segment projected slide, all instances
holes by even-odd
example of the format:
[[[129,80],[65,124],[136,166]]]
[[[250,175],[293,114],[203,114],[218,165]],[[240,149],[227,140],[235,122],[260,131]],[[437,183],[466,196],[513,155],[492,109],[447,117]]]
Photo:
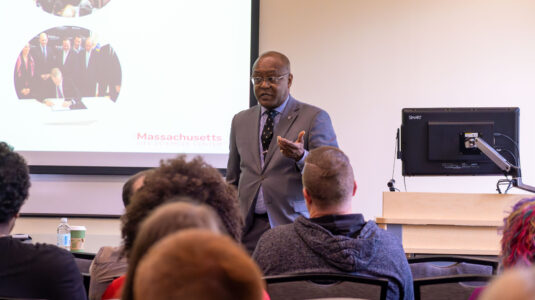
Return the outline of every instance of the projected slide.
[[[168,1],[70,0],[7,0],[10,10],[0,10],[0,23],[4,29],[0,55],[0,108],[3,116],[0,120],[0,139],[9,143],[24,154],[32,165],[87,166],[154,166],[162,158],[174,157],[178,153],[201,154],[217,167],[225,167],[228,150],[230,123],[234,114],[248,107],[251,41],[251,1],[185,0]]]

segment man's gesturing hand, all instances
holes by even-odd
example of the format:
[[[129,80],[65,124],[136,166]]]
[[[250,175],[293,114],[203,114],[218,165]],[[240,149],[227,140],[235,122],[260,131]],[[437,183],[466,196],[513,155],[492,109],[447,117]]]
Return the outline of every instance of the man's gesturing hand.
[[[277,141],[280,148],[281,153],[287,157],[292,158],[298,162],[303,156],[305,151],[304,148],[303,137],[306,131],[301,131],[298,136],[297,141],[293,142],[280,136],[277,137]]]

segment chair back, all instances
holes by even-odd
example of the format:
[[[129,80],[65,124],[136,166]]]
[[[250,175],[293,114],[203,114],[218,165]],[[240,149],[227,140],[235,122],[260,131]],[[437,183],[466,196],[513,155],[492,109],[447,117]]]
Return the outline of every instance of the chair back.
[[[264,277],[267,285],[267,292],[272,300],[296,300],[309,299],[332,298],[342,298],[381,299],[386,299],[388,284],[388,280],[380,278],[341,274],[321,273],[310,273],[308,274],[282,275]]]
[[[440,300],[465,300],[469,298],[475,289],[486,285],[493,277],[489,275],[478,275],[462,274],[460,275],[440,276],[436,277],[422,278],[414,279],[414,288],[415,300],[423,300],[427,299]]]
[[[414,279],[430,277],[445,276],[463,274],[496,275],[498,266],[498,259],[477,258],[464,256],[452,256],[436,255],[434,256],[430,256],[413,258],[409,258],[408,261]]]
[[[86,290],[86,294],[89,295],[89,290],[91,279],[91,277],[89,273],[82,273],[83,282],[85,290]]]
[[[84,287],[86,291],[87,295],[89,295],[89,289],[91,277],[89,272],[90,266],[95,256],[95,254],[91,253],[81,253],[73,252],[74,259],[77,266],[82,276],[83,280]]]

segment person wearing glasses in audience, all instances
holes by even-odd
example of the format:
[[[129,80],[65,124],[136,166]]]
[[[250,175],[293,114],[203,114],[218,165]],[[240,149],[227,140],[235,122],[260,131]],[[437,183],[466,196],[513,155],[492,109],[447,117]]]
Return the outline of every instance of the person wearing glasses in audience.
[[[309,217],[302,192],[301,173],[308,151],[325,145],[338,147],[335,133],[328,113],[321,109],[296,100],[289,93],[293,78],[290,68],[290,60],[283,54],[272,50],[261,55],[254,63],[251,77],[255,96],[259,104],[235,115],[232,121],[230,140],[230,150],[226,176],[227,182],[238,187],[241,210],[246,218],[242,241],[247,250],[252,253],[260,236],[269,229],[279,225],[291,223],[300,215]]]

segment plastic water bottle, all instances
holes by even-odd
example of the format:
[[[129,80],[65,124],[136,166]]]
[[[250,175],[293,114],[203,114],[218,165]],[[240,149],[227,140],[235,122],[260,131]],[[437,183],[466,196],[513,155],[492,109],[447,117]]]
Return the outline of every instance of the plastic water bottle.
[[[67,223],[67,218],[61,218],[61,222],[57,228],[57,246],[66,250],[70,251],[71,245],[71,237],[70,228],[68,224]]]

